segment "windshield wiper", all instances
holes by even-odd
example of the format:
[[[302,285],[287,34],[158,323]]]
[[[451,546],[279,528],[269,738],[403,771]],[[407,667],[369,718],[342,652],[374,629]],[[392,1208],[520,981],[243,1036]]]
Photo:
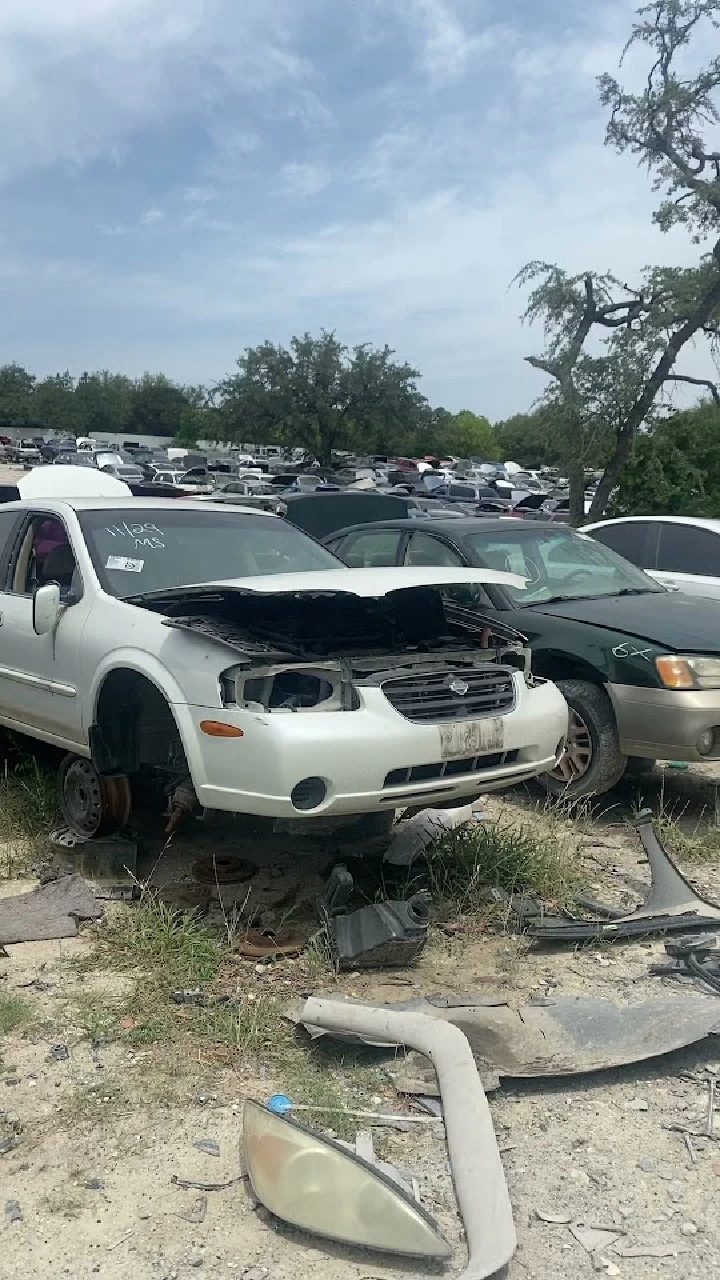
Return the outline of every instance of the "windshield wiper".
[[[657,587],[649,587],[641,588],[624,588],[612,594],[619,596],[626,596],[644,594],[653,594],[662,589]]]

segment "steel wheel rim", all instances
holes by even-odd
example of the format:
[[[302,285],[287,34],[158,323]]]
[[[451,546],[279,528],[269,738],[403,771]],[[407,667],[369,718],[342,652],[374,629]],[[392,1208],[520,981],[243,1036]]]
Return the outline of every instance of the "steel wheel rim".
[[[129,819],[131,807],[131,794],[127,777],[101,778],[91,761],[83,758],[76,758],[70,760],[60,773],[60,797],[63,814],[71,830],[81,838],[89,839],[101,834],[109,834],[125,824]]]
[[[593,749],[591,733],[587,724],[575,709],[571,707],[566,751],[558,765],[551,772],[551,777],[567,786],[583,778],[591,765],[593,756]]]

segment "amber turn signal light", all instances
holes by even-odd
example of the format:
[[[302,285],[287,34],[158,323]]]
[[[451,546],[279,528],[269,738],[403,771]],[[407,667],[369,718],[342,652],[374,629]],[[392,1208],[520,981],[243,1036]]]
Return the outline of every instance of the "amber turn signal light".
[[[233,725],[213,720],[204,720],[200,722],[200,730],[209,736],[225,738],[240,738],[244,736],[243,730]]]

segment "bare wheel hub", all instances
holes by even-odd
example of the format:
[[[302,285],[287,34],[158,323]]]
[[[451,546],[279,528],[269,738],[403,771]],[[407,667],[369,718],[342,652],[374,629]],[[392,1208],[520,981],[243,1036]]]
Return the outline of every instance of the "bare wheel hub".
[[[69,827],[77,836],[86,839],[109,834],[117,830],[129,820],[131,806],[131,798],[129,782],[125,776],[105,778],[99,774],[90,760],[70,755],[65,757],[61,764],[58,777],[60,805],[65,819]]]
[[[551,772],[550,776],[562,783],[569,785],[583,778],[591,765],[593,754],[593,746],[589,727],[575,709],[571,708],[566,752],[559,763]]]

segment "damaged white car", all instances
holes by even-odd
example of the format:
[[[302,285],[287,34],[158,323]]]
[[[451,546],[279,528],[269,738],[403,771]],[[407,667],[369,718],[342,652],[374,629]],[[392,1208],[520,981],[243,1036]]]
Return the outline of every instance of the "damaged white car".
[[[130,778],[154,770],[206,808],[292,819],[375,814],[409,805],[446,804],[512,784],[554,767],[564,745],[568,721],[566,702],[553,684],[533,678],[522,636],[472,610],[444,603],[439,586],[493,581],[523,585],[514,575],[484,569],[347,569],[320,545],[281,519],[254,511],[175,501],[110,496],[57,499],[38,495],[0,507],[0,723],[69,752],[60,768],[61,804],[70,827],[85,838],[115,829],[130,816]]]

